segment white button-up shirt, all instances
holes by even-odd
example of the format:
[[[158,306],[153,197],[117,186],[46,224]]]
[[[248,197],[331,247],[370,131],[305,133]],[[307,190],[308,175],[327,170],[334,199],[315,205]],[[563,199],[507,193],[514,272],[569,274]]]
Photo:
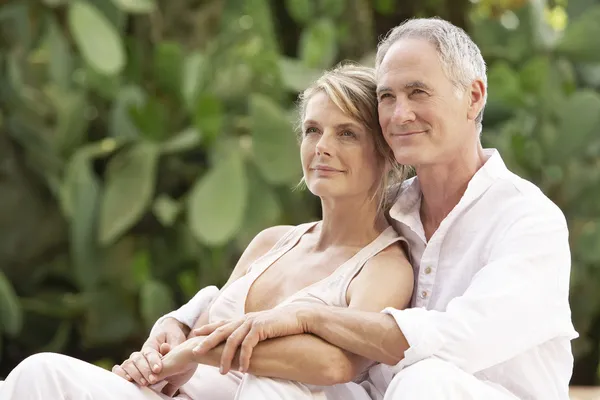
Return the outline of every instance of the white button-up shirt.
[[[496,150],[486,150],[487,161],[471,180],[461,200],[444,220],[427,243],[420,217],[421,192],[418,179],[414,178],[404,183],[399,200],[390,212],[396,228],[409,241],[411,261],[415,270],[415,288],[412,308],[406,310],[386,309],[395,319],[410,345],[403,360],[391,369],[395,372],[426,358],[435,357],[453,364],[482,380],[510,391],[520,399],[551,400],[568,400],[568,385],[572,372],[573,362],[570,341],[578,336],[573,327],[568,299],[571,257],[569,248],[567,225],[562,211],[534,185],[510,172]]]

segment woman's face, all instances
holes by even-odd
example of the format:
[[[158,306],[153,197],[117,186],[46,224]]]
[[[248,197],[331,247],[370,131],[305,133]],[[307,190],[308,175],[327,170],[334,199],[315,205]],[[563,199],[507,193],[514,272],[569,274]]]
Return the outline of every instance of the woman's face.
[[[378,158],[371,132],[362,124],[346,115],[342,110],[335,105],[324,92],[318,92],[308,100],[302,127],[301,160],[305,179],[307,186],[312,193],[322,198],[332,198],[351,197],[367,199],[371,197],[378,186],[383,172],[383,161]]]

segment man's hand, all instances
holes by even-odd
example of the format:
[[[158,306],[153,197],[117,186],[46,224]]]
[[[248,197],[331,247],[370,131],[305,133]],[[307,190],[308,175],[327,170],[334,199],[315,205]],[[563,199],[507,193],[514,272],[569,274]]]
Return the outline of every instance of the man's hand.
[[[172,318],[168,318],[159,325],[158,330],[151,336],[146,341],[139,352],[132,353],[129,359],[124,361],[121,365],[115,365],[111,371],[129,381],[133,381],[140,385],[144,386],[158,382],[157,376],[163,369],[162,356],[168,353],[174,348],[186,340],[186,333],[187,327],[176,320]]]
[[[223,321],[206,325],[193,331],[193,335],[209,335],[192,351],[196,355],[203,355],[224,341],[226,341],[222,354],[220,365],[221,374],[229,373],[235,353],[240,347],[240,359],[239,363],[241,372],[247,372],[254,347],[261,341],[273,338],[298,334],[308,333],[307,319],[309,306],[303,305],[289,305],[261,312],[247,314],[239,320]]]

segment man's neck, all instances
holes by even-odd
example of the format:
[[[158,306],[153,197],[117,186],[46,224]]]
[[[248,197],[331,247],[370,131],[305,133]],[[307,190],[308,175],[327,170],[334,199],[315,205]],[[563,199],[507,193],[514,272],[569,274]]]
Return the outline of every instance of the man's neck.
[[[417,175],[423,196],[422,197],[420,212],[421,219],[425,232],[426,239],[429,240],[441,223],[458,203],[464,194],[470,181],[478,170],[486,163],[486,157],[482,148],[479,144],[475,149],[461,153],[447,163],[423,166],[417,168]]]

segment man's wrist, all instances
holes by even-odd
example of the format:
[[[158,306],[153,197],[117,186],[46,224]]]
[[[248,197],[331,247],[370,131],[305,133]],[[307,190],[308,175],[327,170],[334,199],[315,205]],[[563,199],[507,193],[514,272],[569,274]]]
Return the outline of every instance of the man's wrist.
[[[188,336],[191,330],[191,328],[181,322],[180,321],[173,317],[169,317],[164,319],[161,323],[161,325],[167,324],[175,324],[179,327],[186,337]]]

